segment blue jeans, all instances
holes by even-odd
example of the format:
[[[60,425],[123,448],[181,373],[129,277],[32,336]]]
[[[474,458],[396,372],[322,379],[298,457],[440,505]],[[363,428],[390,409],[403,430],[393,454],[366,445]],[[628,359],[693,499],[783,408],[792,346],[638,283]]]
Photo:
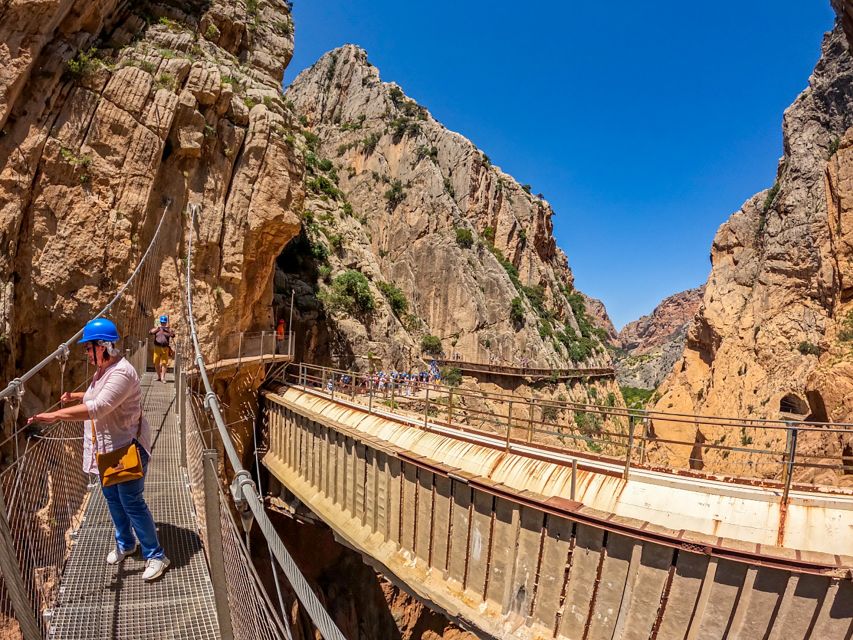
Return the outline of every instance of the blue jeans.
[[[163,558],[165,554],[158,540],[155,523],[143,496],[144,478],[117,484],[107,487],[102,487],[102,492],[106,501],[116,530],[115,537],[118,550],[123,552],[134,548],[138,538],[144,559]],[[141,457],[144,472],[147,473],[149,455],[141,445],[137,445]]]

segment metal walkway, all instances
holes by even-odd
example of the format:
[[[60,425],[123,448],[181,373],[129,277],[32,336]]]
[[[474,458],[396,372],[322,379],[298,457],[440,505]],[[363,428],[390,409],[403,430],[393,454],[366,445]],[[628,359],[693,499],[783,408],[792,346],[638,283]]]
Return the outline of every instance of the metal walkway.
[[[146,481],[145,496],[158,527],[161,543],[172,563],[163,577],[152,583],[144,583],[140,578],[145,564],[139,552],[118,566],[106,565],[105,558],[114,545],[113,528],[105,501],[97,485],[92,490],[86,508],[83,522],[72,545],[69,561],[61,583],[57,605],[52,614],[49,637],[58,640],[134,639],[214,639],[220,637],[213,591],[186,476],[180,460],[180,436],[176,418],[174,385],[157,382],[153,374],[145,373],[142,380],[143,408],[152,428],[153,451]]]

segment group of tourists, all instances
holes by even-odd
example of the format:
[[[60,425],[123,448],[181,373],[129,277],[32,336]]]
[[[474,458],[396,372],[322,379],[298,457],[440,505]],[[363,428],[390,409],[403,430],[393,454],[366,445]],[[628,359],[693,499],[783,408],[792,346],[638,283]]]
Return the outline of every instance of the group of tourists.
[[[403,396],[411,396],[427,386],[441,381],[441,374],[437,365],[436,361],[432,361],[429,368],[416,371],[400,371],[393,369],[386,371],[382,370],[372,373],[358,374],[342,374],[337,379],[337,386],[335,377],[330,376],[325,382],[325,390],[330,392],[334,390],[336,386],[345,390],[352,389],[359,393],[368,393],[371,389],[376,392],[385,394],[393,388]]]
[[[143,413],[141,386],[138,373],[117,347],[120,337],[117,326],[109,319],[99,317],[88,322],[85,326],[79,343],[84,345],[88,361],[96,368],[86,392],[65,392],[60,399],[61,409],[35,414],[27,422],[47,424],[63,421],[84,421],[83,472],[100,476],[102,490],[114,527],[115,546],[105,557],[106,564],[116,565],[135,553],[139,547],[146,562],[141,578],[148,583],[163,575],[170,563],[160,543],[155,522],[143,495],[145,478],[152,453],[151,428]],[[171,342],[175,335],[169,324],[168,316],[162,315],[150,334],[154,336],[154,362],[158,380],[165,382],[169,359],[173,354]]]

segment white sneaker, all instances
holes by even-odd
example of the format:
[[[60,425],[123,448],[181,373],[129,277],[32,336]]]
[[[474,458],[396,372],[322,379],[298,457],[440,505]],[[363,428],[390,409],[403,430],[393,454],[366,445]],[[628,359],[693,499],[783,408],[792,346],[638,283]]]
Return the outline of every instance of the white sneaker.
[[[146,561],[146,567],[142,575],[142,579],[145,581],[151,581],[159,577],[163,574],[170,563],[169,559],[165,556],[161,558],[153,558]]]
[[[106,562],[111,565],[117,564],[123,561],[127,557],[132,556],[136,551],[139,546],[135,544],[133,548],[126,551],[119,551],[117,547],[110,551],[106,559]]]

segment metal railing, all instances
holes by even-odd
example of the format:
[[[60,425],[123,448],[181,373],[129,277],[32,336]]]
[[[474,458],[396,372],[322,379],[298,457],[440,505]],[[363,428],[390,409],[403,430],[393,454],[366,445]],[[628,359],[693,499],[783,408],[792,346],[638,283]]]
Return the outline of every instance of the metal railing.
[[[252,516],[257,523],[270,550],[315,626],[326,640],[346,640],[321,603],[281,541],[266,513],[264,505],[250,473],[244,468],[232,441],[222,414],[219,400],[209,380],[194,320],[192,301],[192,232],[188,240],[186,276],[186,302],[191,341],[200,390],[204,398],[204,406],[211,416],[212,425],[216,428],[234,478],[231,489],[237,511],[241,514],[241,520],[250,523]],[[189,228],[194,230],[199,207],[195,205],[192,209],[192,222]]]
[[[592,378],[611,377],[615,376],[615,369],[603,367],[597,368],[542,368],[520,367],[446,359],[436,359],[437,363],[443,366],[459,368],[461,370],[466,371],[523,377],[551,379]],[[429,356],[424,356],[424,360],[430,360]]]
[[[258,332],[240,332],[225,335],[217,340],[215,359],[220,362],[228,360],[237,360],[238,365],[245,359],[252,359],[256,360],[265,356],[282,355],[293,357],[295,344],[293,331],[286,333],[283,339],[279,340],[275,331],[262,331]]]
[[[619,407],[616,396],[604,398],[605,404],[592,404],[472,390],[442,385],[303,364],[285,369],[283,382],[365,406],[369,412],[385,412],[404,416],[420,428],[451,428],[463,433],[483,434],[510,450],[528,450],[531,446],[577,457],[609,462],[621,468],[626,479],[634,468],[729,480],[748,485],[766,484],[781,488],[782,503],[787,503],[790,489],[810,490],[837,486],[827,481],[826,471],[835,474],[853,474],[853,461],[814,453],[816,442],[831,436],[853,436],[853,425],[757,419],[752,420],[648,411]],[[690,437],[660,436],[666,426],[673,432],[683,429]],[[696,435],[703,430],[716,434],[712,441]]]

